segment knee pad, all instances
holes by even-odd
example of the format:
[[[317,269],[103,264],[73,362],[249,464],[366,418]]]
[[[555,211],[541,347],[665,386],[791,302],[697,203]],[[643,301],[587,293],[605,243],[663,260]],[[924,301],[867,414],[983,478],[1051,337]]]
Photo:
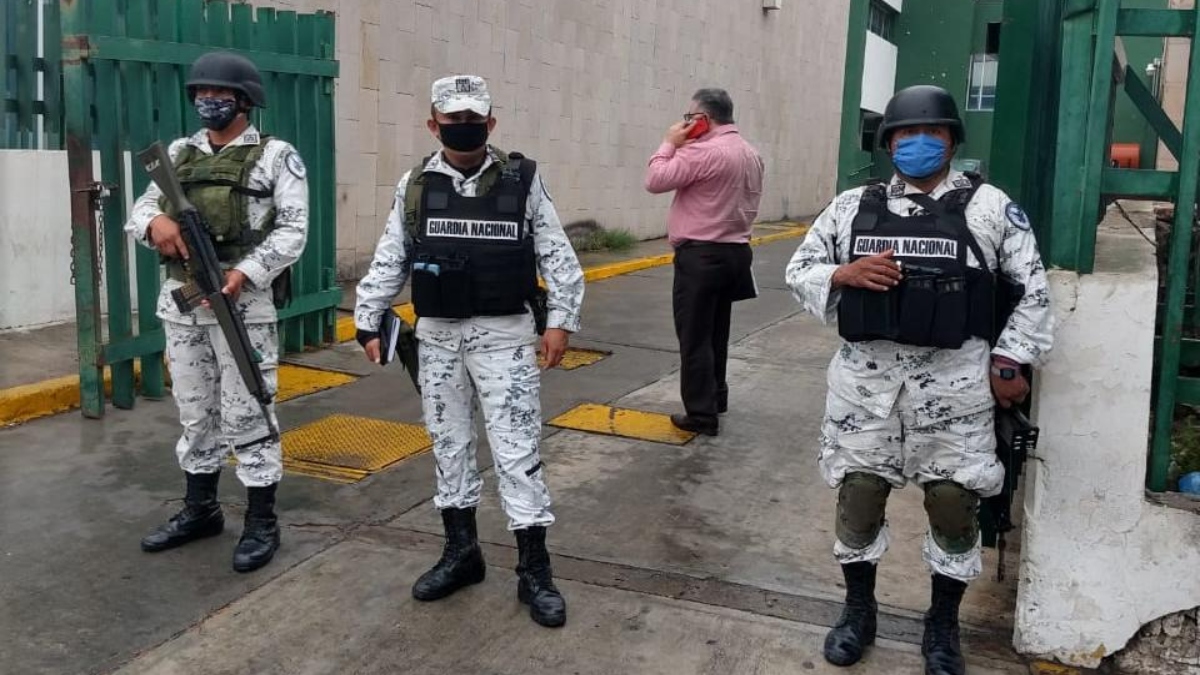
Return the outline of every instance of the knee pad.
[[[855,549],[865,548],[875,541],[884,524],[886,503],[892,486],[883,478],[874,474],[859,472],[846,474],[839,492],[837,512],[836,535],[845,546]]]
[[[934,542],[946,553],[959,554],[969,552],[975,545],[979,536],[978,514],[980,499],[977,494],[951,481],[943,480],[929,483],[924,486],[925,492],[924,504],[928,517]]]

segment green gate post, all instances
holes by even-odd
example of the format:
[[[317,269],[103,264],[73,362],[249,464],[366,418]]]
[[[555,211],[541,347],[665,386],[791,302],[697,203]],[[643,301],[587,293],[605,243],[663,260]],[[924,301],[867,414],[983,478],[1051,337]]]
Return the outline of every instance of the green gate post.
[[[1185,295],[1188,284],[1187,268],[1191,248],[1198,180],[1200,176],[1200,62],[1200,50],[1193,39],[1191,44],[1183,126],[1183,146],[1180,158],[1178,193],[1170,243],[1165,317],[1162,322],[1158,399],[1155,414],[1155,424],[1148,482],[1150,490],[1161,491],[1166,489],[1170,461],[1171,439],[1177,395]],[[1192,27],[1200,26],[1200,2],[1192,12]]]
[[[101,312],[96,228],[93,196],[92,147],[88,99],[82,95],[67,96],[65,113],[72,226],[72,260],[75,288],[81,407],[83,414],[88,417],[101,417],[104,412],[103,367],[101,360]],[[62,44],[64,90],[78,94],[88,91],[90,83],[84,58],[87,48],[85,8],[80,0],[61,0]]]
[[[1030,216],[1041,250],[1048,253],[1052,236],[1050,224],[1053,196],[1047,177],[1053,175],[1056,152],[1055,136],[1058,122],[1059,67],[1060,61],[1061,6],[1059,2],[1036,0],[1005,0],[993,135],[990,180],[1010,194]]]
[[[108,344],[125,342],[133,338],[132,306],[128,281],[129,273],[127,247],[128,239],[123,228],[126,214],[123,195],[118,193],[104,201],[102,227],[107,304]],[[124,163],[122,129],[122,117],[128,103],[123,97],[118,63],[110,60],[97,60],[92,63],[96,96],[94,103],[96,146],[99,150],[102,179],[108,184],[123,185]],[[132,409],[135,398],[135,378],[132,359],[106,359],[110,370],[113,406],[123,409]],[[118,6],[114,0],[89,0],[92,17],[88,36],[114,36],[118,34]]]
[[[141,393],[148,398],[156,399],[164,397],[164,370],[163,356],[164,332],[155,314],[160,287],[160,268],[158,253],[141,246],[134,246],[138,315],[137,320],[139,339],[152,340],[160,347],[141,357]],[[153,121],[155,104],[151,65],[139,62],[121,63],[119,71],[126,84],[127,130],[126,147],[135,152],[150,145],[156,140]],[[152,18],[149,5],[142,3],[130,3],[126,10],[126,30],[128,37],[139,39],[154,39]],[[148,173],[134,169],[130,174],[133,195],[142,195],[149,183]],[[165,32],[171,30],[171,26],[160,23],[159,29]],[[168,97],[158,105],[164,106],[172,99]]]

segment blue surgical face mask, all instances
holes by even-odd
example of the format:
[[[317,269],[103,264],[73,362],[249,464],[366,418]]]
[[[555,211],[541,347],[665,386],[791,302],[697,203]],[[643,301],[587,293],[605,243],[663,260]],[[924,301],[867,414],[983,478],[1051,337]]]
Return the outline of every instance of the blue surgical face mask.
[[[911,178],[920,179],[932,176],[942,168],[946,160],[946,155],[948,147],[945,141],[929,134],[922,133],[918,135],[904,138],[900,140],[892,156],[893,164],[900,173]]]
[[[236,99],[229,99],[206,97],[197,97],[194,102],[199,117],[203,126],[209,129],[220,131],[229,126],[238,114],[238,103]]]

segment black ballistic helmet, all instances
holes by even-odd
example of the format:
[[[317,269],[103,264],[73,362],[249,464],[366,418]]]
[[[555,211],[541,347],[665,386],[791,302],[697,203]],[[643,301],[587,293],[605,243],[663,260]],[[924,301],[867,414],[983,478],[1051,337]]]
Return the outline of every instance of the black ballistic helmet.
[[[238,54],[225,51],[214,51],[201,56],[192,64],[186,86],[189,99],[194,100],[196,88],[206,86],[226,88],[239,92],[255,106],[266,107],[266,99],[261,76],[255,65],[248,59]]]
[[[943,88],[930,85],[918,85],[903,89],[895,94],[887,104],[882,122],[877,133],[881,147],[887,148],[893,131],[900,128],[921,125],[943,125],[949,127],[955,143],[960,145],[965,139],[965,129],[953,97]]]

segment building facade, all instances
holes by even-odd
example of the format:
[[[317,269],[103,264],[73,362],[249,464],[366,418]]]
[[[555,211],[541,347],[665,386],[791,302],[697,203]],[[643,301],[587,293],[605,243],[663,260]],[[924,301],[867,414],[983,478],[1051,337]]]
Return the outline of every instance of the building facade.
[[[537,159],[564,223],[592,219],[604,227],[626,229],[642,239],[664,235],[669,197],[648,195],[642,186],[644,168],[668,126],[682,117],[696,88],[721,87],[730,91],[740,132],[762,152],[767,169],[760,219],[798,218],[817,213],[834,193],[847,15],[852,0],[825,0],[815,3],[767,0],[590,0],[269,0],[258,4],[306,12],[329,10],[337,14],[337,53],[341,70],[337,85],[338,277],[347,280],[365,274],[401,174],[438,147],[426,128],[431,80],[450,73],[475,73],[490,81],[498,123],[493,142]]]

